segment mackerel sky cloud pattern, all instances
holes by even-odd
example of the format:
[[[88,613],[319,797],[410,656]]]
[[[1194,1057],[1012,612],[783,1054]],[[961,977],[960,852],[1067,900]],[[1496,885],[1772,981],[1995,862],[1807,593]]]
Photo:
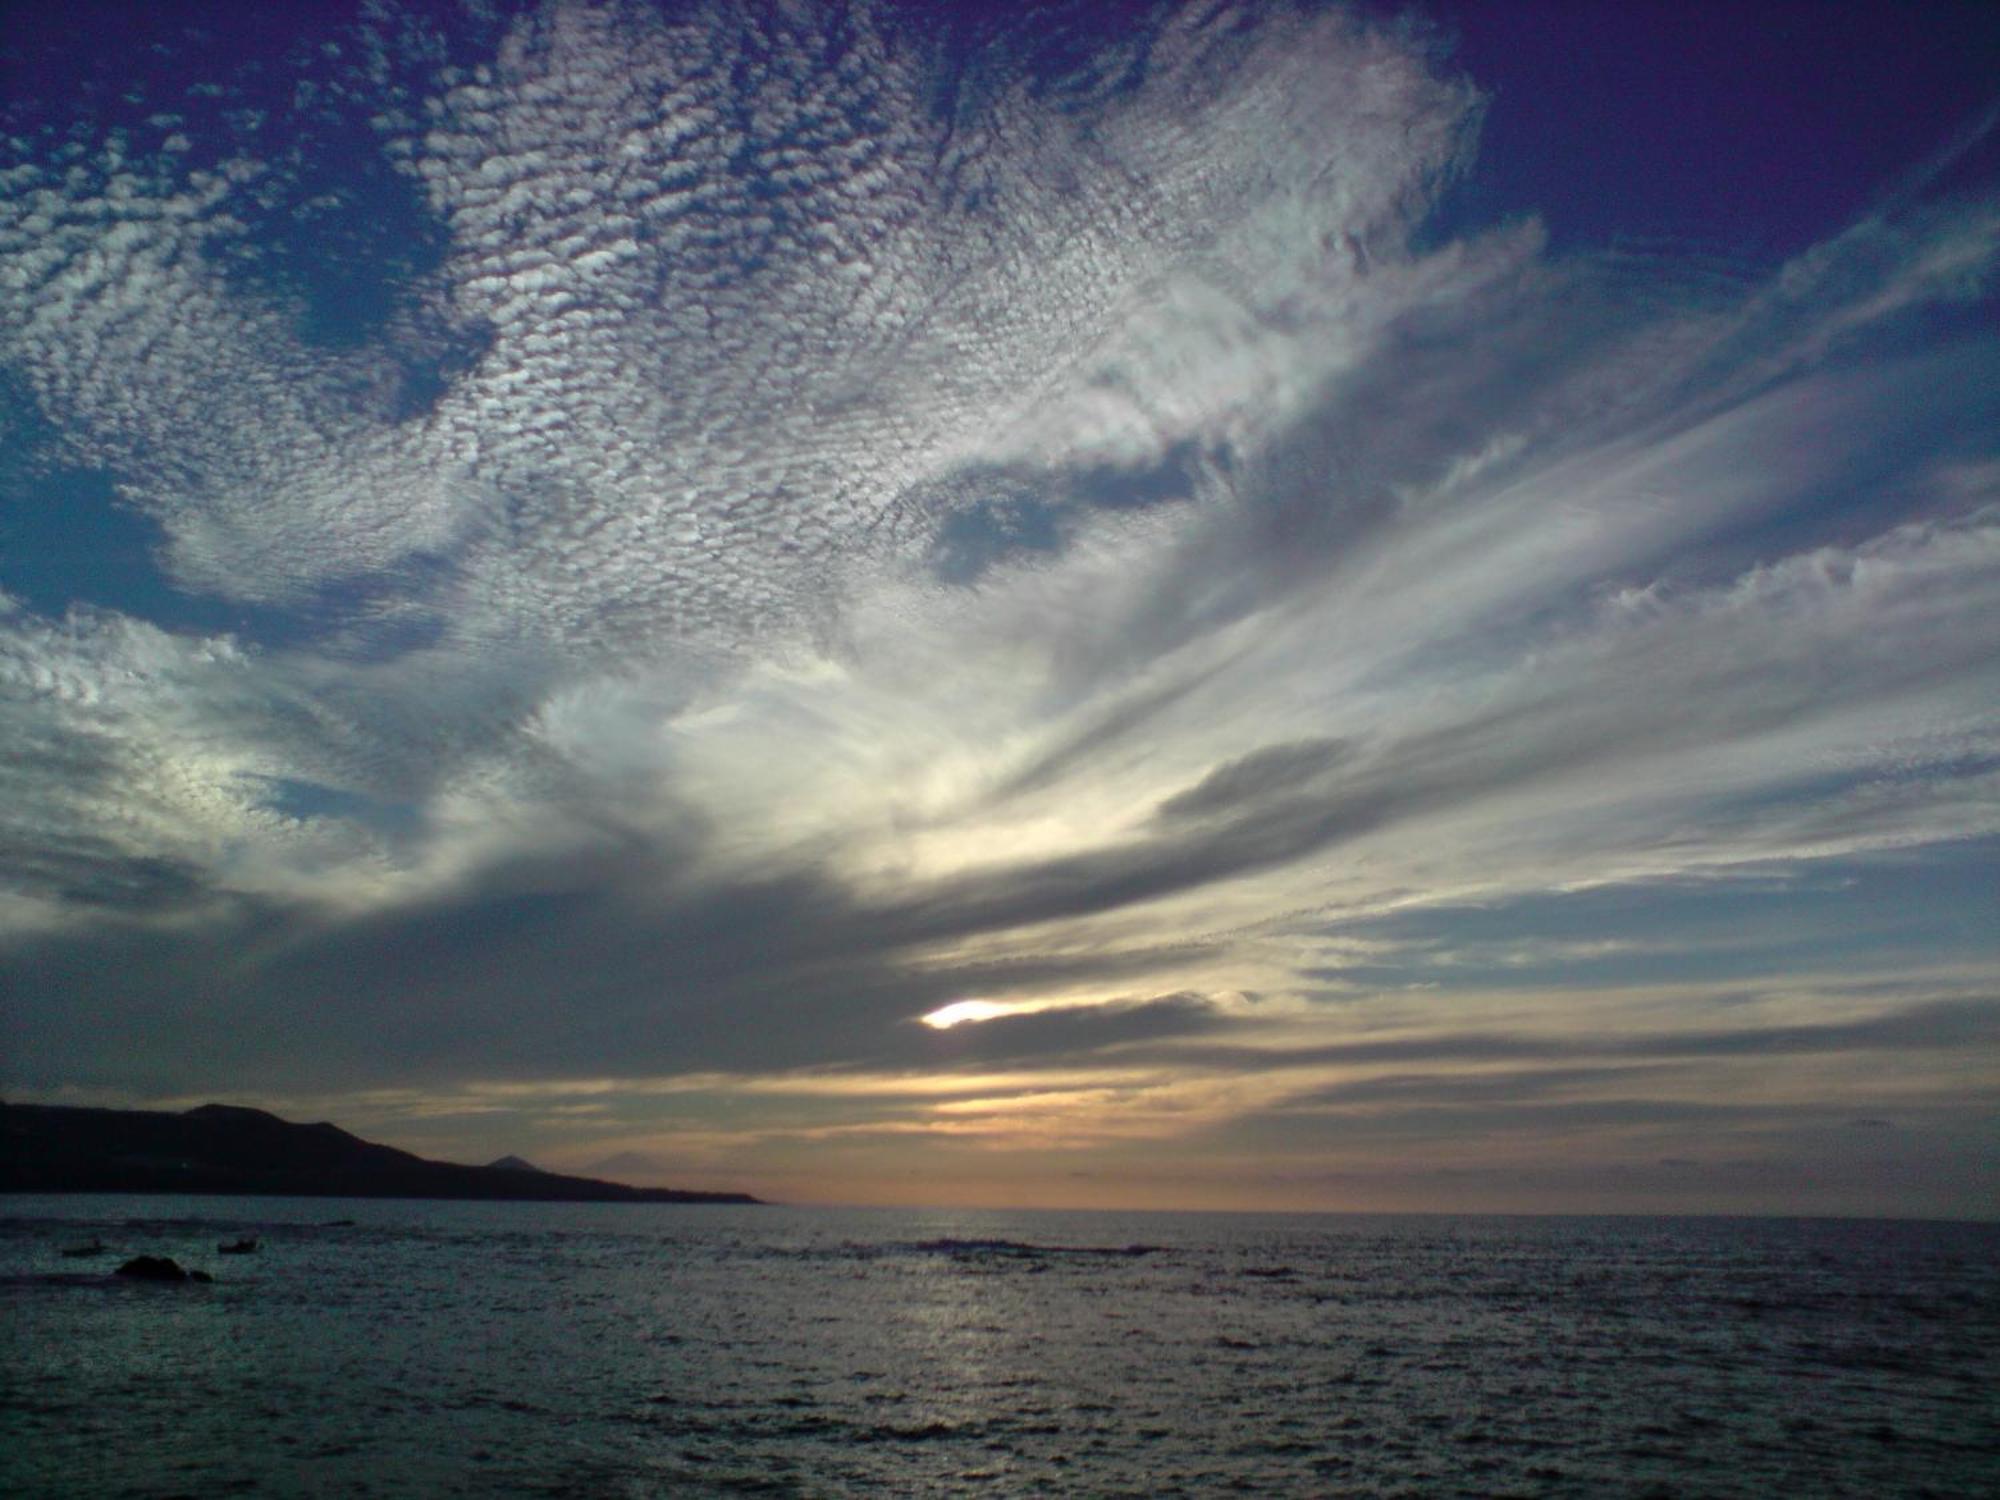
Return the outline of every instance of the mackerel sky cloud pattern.
[[[90,50],[55,28],[11,44],[0,105],[0,936],[0,1085],[13,1097],[157,1102],[222,1096],[319,1111],[427,1150],[581,1162],[629,1149],[769,1194],[1329,1206],[1773,1206],[1952,1212],[1994,1207],[1995,850],[2000,848],[2000,352],[1992,333],[1995,114],[1938,42],[1937,112],[1904,161],[1793,245],[1576,234],[1532,200],[1482,208],[1511,100],[1443,17],[1313,5],[1077,7],[553,4],[156,16]],[[919,1018],[970,999],[998,1008],[945,1029]]]

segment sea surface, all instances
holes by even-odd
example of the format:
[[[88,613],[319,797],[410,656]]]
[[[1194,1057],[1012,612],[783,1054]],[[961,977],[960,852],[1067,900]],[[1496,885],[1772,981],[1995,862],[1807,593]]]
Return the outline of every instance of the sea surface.
[[[189,1198],[0,1197],[0,1492],[9,1495],[1071,1495],[2000,1496],[2000,1225],[1818,1220],[1179,1215]],[[165,1254],[214,1274],[212,1286],[133,1284],[108,1273],[136,1253]],[[63,1258],[60,1248],[99,1235],[111,1249],[99,1259]],[[260,1236],[256,1255],[218,1256],[218,1242]]]

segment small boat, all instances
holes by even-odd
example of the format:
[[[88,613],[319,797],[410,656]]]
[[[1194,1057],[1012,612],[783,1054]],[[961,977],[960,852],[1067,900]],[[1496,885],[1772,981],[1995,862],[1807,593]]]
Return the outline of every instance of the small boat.
[[[100,1239],[94,1239],[87,1243],[63,1247],[60,1252],[64,1257],[77,1258],[95,1256],[105,1253],[107,1248]]]
[[[217,1254],[245,1254],[257,1252],[260,1247],[260,1241],[254,1237],[240,1239],[233,1243],[217,1244]]]

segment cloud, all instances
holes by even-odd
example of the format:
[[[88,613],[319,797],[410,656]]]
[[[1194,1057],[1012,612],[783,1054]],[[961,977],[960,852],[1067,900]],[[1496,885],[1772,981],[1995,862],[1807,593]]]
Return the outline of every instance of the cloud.
[[[1113,999],[1082,1006],[1060,1007],[962,1025],[922,1038],[922,1048],[902,1049],[904,1056],[892,1060],[935,1068],[962,1068],[974,1063],[1014,1062],[1037,1057],[1059,1059],[1065,1063],[1126,1044],[1214,1031],[1226,1025],[1226,1014],[1202,995],[1182,994],[1145,999]]]
[[[1311,781],[1347,755],[1350,747],[1338,740],[1318,739],[1268,747],[1215,768],[1195,785],[1161,802],[1157,815],[1164,820],[1195,818],[1234,811],[1277,794],[1287,793]]]
[[[1478,1063],[1534,1062],[1543,1064],[1586,1059],[1649,1061],[1722,1059],[1913,1051],[1945,1051],[1989,1041],[2000,1026],[2000,1009],[1989,995],[1934,1000],[1855,1020],[1783,1026],[1750,1026],[1707,1030],[1682,1026],[1648,1035],[1560,1034],[1455,1029],[1310,1046],[1211,1041],[1129,1054],[1132,1062],[1233,1071],[1425,1062]],[[1478,1093],[1478,1087],[1456,1080],[1447,1087]],[[1502,1088],[1533,1090],[1511,1078]],[[1396,1087],[1387,1080],[1374,1080],[1369,1089]],[[1346,1084],[1333,1091],[1343,1098]]]

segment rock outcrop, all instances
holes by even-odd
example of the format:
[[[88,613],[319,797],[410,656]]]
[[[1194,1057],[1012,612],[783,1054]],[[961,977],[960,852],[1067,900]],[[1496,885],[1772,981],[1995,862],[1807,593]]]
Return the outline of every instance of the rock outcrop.
[[[114,1275],[143,1280],[172,1283],[210,1283],[213,1279],[210,1274],[200,1270],[184,1268],[172,1258],[143,1255],[133,1258],[120,1265]]]

